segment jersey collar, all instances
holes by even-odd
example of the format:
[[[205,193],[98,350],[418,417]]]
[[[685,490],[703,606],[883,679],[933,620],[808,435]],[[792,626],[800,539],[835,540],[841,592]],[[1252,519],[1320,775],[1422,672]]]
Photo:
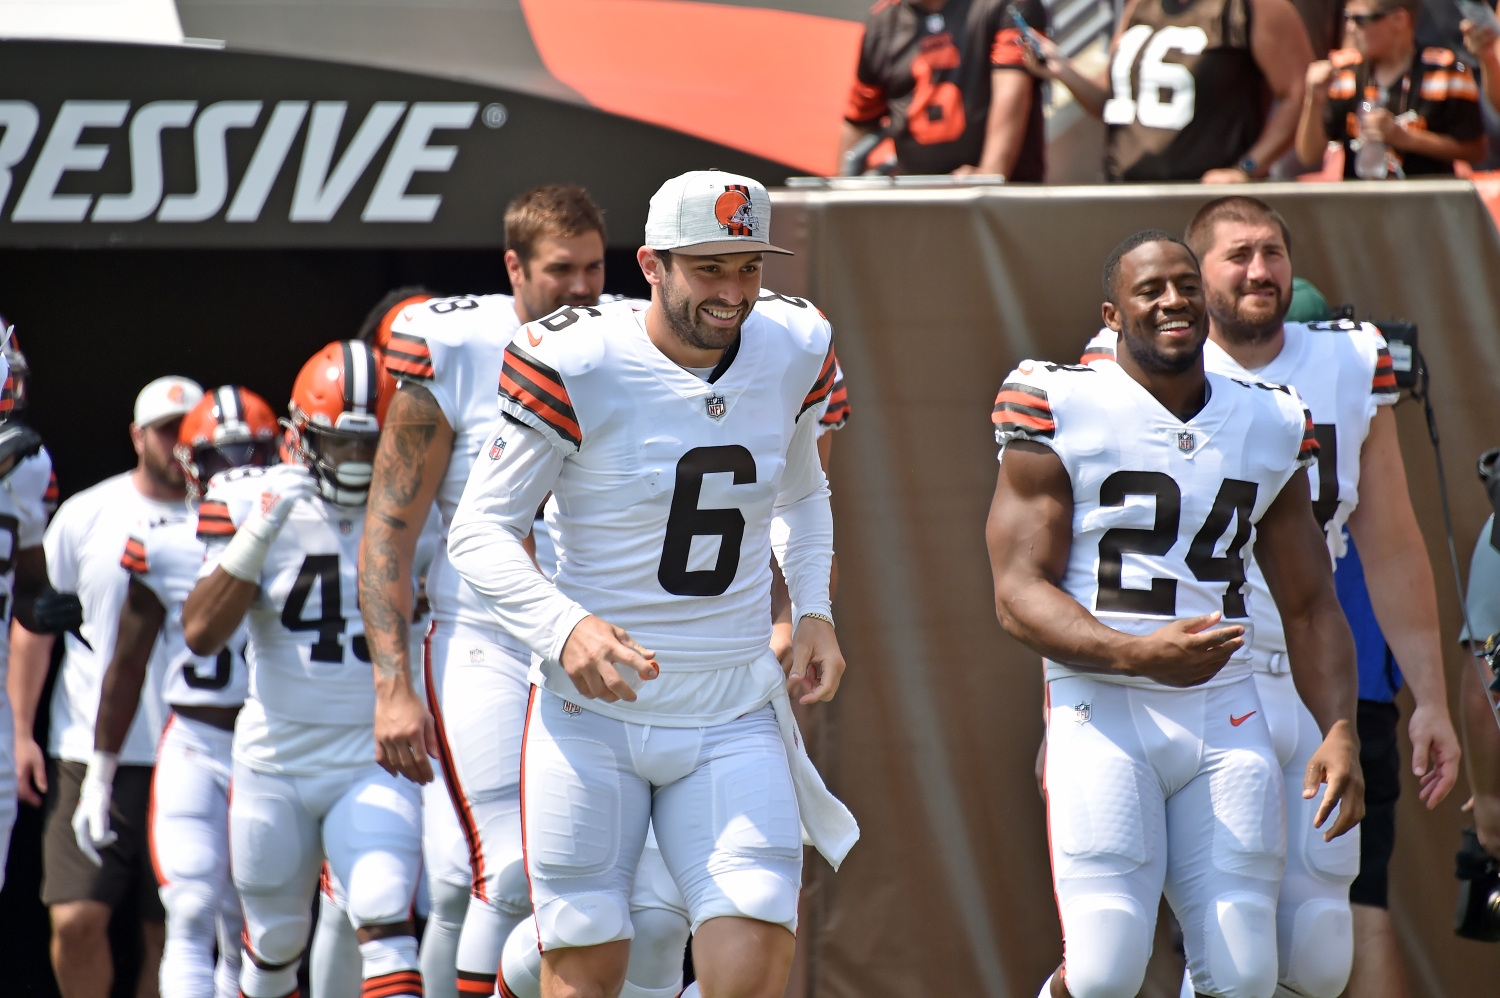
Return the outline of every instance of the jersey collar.
[[[687,371],[665,356],[651,341],[645,327],[645,311],[634,312],[636,335],[633,341],[639,361],[680,398],[690,400],[711,394],[723,396],[727,413],[752,382],[764,354],[765,337],[759,327],[756,313],[752,310],[743,324],[739,338],[726,352],[710,376],[711,381],[706,381]]]
[[[1125,383],[1125,390],[1133,393],[1142,406],[1148,421],[1143,428],[1150,434],[1164,436],[1184,459],[1192,460],[1229,421],[1235,408],[1233,395],[1221,375],[1206,371],[1208,398],[1203,408],[1191,418],[1183,421],[1165,408],[1157,398],[1116,364],[1102,364],[1095,368]]]

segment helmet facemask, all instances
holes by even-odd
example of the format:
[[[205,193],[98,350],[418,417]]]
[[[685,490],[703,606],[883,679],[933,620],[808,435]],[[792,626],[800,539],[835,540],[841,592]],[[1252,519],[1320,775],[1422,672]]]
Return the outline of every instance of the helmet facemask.
[[[245,466],[265,467],[271,465],[275,459],[277,441],[273,438],[256,439],[244,423],[223,425],[217,428],[212,443],[196,442],[193,446],[180,442],[174,446],[174,454],[185,473],[189,502],[195,502],[202,498],[210,479],[222,472]]]
[[[327,426],[327,416],[317,412],[310,417],[300,409],[294,409],[292,419],[287,425],[291,431],[290,440],[295,458],[312,469],[317,480],[320,495],[327,501],[343,506],[362,506],[367,500],[380,433],[378,420],[373,414],[349,412],[340,413],[334,426]]]

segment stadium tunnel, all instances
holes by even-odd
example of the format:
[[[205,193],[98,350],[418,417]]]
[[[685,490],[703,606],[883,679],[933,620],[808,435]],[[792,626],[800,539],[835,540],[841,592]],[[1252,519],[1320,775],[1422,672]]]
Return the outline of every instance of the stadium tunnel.
[[[49,443],[64,496],[134,463],[125,429],[137,389],[160,373],[183,373],[209,385],[234,381],[258,391],[281,412],[300,362],[325,342],[354,335],[371,304],[393,287],[421,283],[439,294],[509,291],[503,265],[503,211],[510,198],[543,182],[583,184],[604,208],[610,239],[606,289],[639,294],[646,289],[634,259],[649,198],[664,179],[691,168],[716,167],[779,183],[795,169],[705,140],[567,101],[427,76],[301,58],[191,47],[63,41],[0,41],[0,125],[0,311],[15,328],[34,371],[30,419]]]

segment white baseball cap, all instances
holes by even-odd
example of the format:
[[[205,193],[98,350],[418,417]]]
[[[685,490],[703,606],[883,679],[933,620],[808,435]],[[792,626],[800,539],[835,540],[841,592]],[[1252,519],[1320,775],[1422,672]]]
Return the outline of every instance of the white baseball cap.
[[[645,243],[648,248],[701,256],[735,253],[760,252],[792,255],[790,251],[769,244],[771,201],[764,186],[752,178],[714,170],[690,172],[668,180],[651,199],[645,231]]]
[[[134,424],[144,428],[185,415],[200,401],[204,394],[202,387],[190,379],[179,376],[165,376],[148,383],[138,394],[134,409]]]

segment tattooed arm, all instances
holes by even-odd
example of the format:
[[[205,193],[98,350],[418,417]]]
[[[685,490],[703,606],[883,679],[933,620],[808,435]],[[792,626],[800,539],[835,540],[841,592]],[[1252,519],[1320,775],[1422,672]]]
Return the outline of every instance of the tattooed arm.
[[[397,394],[388,411],[375,461],[359,564],[359,599],[374,671],[377,700],[375,718],[376,761],[388,771],[424,784],[434,779],[429,757],[437,754],[434,722],[413,689],[410,656],[410,632],[413,609],[412,575],[417,543],[451,456],[455,434],[429,390],[408,382]]]

